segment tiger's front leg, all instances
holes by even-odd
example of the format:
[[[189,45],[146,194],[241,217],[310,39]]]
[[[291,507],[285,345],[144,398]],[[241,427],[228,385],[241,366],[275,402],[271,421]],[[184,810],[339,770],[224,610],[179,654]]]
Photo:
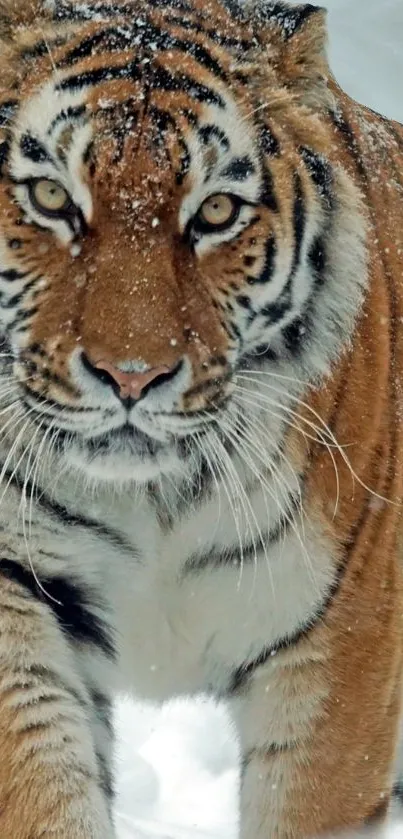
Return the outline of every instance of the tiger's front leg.
[[[306,638],[294,649],[279,651],[265,662],[240,674],[231,709],[238,724],[242,753],[241,794],[241,839],[309,839],[337,835],[371,826],[379,839],[387,816],[393,780],[393,771],[401,697],[399,651],[388,648],[393,637],[386,632],[385,638],[378,637],[378,648],[371,631],[364,647],[365,634],[358,638],[351,623],[341,635],[344,650],[336,649],[334,658],[320,655],[320,644],[311,646]]]
[[[106,723],[105,708],[100,708],[101,694],[87,689],[80,676],[75,654],[46,601],[35,597],[24,584],[26,572],[16,563],[3,560],[0,565],[0,836],[6,839],[38,839],[47,836],[57,839],[113,839],[114,832],[110,814],[109,787],[105,739],[107,733],[101,730]]]

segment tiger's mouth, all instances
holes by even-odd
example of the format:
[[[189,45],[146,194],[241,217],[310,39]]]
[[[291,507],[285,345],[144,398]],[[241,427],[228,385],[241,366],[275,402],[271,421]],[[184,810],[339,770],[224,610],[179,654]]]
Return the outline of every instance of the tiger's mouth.
[[[126,423],[116,428],[91,436],[85,436],[78,432],[60,432],[57,445],[65,450],[74,445],[87,453],[89,457],[107,457],[111,455],[122,454],[147,457],[153,457],[167,445],[133,425]]]
[[[157,479],[164,474],[175,472],[183,468],[183,455],[179,442],[173,434],[165,435],[163,440],[158,439],[135,425],[130,423],[125,423],[115,428],[89,436],[76,431],[72,432],[62,432],[58,434],[57,447],[59,455],[70,469],[98,482],[105,482],[116,486],[128,483],[142,483]]]

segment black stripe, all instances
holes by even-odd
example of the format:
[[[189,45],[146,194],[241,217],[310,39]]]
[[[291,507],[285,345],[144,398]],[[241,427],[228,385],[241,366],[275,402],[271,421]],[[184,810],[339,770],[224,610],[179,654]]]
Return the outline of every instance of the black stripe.
[[[266,305],[257,312],[256,311],[256,316],[261,316],[265,318],[265,326],[270,326],[282,320],[292,307],[292,279],[290,277],[278,298],[273,302]]]
[[[281,332],[285,348],[290,355],[294,357],[298,356],[300,354],[302,346],[309,336],[311,326],[310,313],[308,310],[305,314],[297,316],[292,322],[283,328]]]
[[[50,135],[58,125],[62,122],[79,120],[85,115],[86,111],[86,104],[81,104],[77,106],[70,106],[63,110],[54,118],[49,127],[47,133]]]
[[[278,141],[274,135],[269,127],[265,125],[261,125],[259,135],[259,148],[262,153],[266,156],[274,157],[279,155],[280,151],[280,146]]]
[[[365,183],[369,182],[366,169],[364,165],[354,132],[352,128],[344,117],[344,115],[339,111],[328,111],[329,115],[333,124],[341,133],[348,151],[352,156],[358,173]]]
[[[302,247],[305,232],[306,222],[306,214],[304,196],[301,179],[298,173],[294,172],[294,197],[293,218],[294,240],[294,252],[291,270],[290,277],[293,278],[300,264]]]
[[[98,16],[102,16],[107,20],[116,17],[133,17],[133,5],[106,3],[94,3],[89,5],[84,3],[70,3],[63,0],[57,0],[53,17],[57,20],[92,20]],[[147,0],[147,5],[151,7],[167,9],[171,8],[173,12],[177,10],[186,13],[191,13],[195,10],[182,0],[174,0],[171,4],[167,4],[165,0]]]
[[[184,73],[172,74],[163,66],[159,65],[150,68],[151,81],[153,89],[169,91],[185,92],[190,97],[198,101],[219,107],[225,109],[225,103],[221,96],[210,88]]]
[[[176,134],[177,140],[181,149],[180,164],[180,169],[176,174],[176,180],[179,186],[182,183],[190,168],[191,158],[187,142],[179,126],[173,116],[168,112],[151,105],[149,112],[150,119],[154,122],[158,132],[160,140],[163,139],[164,134],[170,129]],[[164,147],[167,157],[168,155],[168,149]],[[170,159],[171,165],[172,160]]]
[[[320,288],[324,284],[327,265],[327,260],[326,249],[323,236],[319,235],[315,239],[310,248],[308,256],[314,275],[316,288]]]
[[[87,86],[95,86],[101,83],[121,78],[130,78],[134,80],[141,78],[141,72],[137,62],[132,61],[122,66],[106,66],[72,75],[59,82],[55,87],[55,91],[72,90]]]
[[[263,165],[262,168],[262,185],[260,195],[260,203],[273,212],[278,213],[279,210],[274,187],[274,180],[271,171]]]
[[[131,39],[133,35],[133,31],[126,26],[118,27],[112,26],[100,30],[83,39],[78,45],[69,50],[57,64],[58,69],[70,66],[77,61],[93,54],[98,46],[103,45],[103,51],[112,52],[116,50],[126,50],[131,47]]]
[[[194,398],[196,396],[204,394],[208,394],[211,389],[217,389],[227,382],[231,380],[232,374],[230,371],[218,376],[210,378],[190,388],[185,392],[184,397],[187,400]]]
[[[106,799],[110,801],[114,796],[115,792],[114,787],[112,771],[108,759],[102,755],[98,750],[96,756],[99,773],[99,782]]]
[[[253,162],[249,156],[245,155],[245,156],[233,159],[220,174],[221,177],[240,182],[244,181],[256,172]]]
[[[311,149],[303,146],[299,150],[300,154],[306,165],[314,183],[317,187],[320,194],[330,209],[333,203],[333,171],[329,162],[324,156],[317,153]]]
[[[19,57],[23,60],[27,58],[39,58],[47,55],[51,55],[53,49],[63,45],[66,43],[66,37],[57,36],[56,38],[47,40],[41,40],[31,47],[26,47],[19,53]]]
[[[222,81],[227,82],[227,75],[219,63],[208,51],[204,46],[196,42],[182,39],[168,32],[162,30],[156,25],[148,21],[136,30],[135,34],[140,37],[140,46],[144,48],[149,48],[152,43],[156,48],[162,50],[177,50],[190,55],[202,66]]]
[[[107,540],[115,547],[129,553],[132,558],[136,558],[136,550],[131,543],[127,542],[121,534],[116,530],[100,523],[86,516],[73,513],[62,505],[57,503],[42,493],[39,498],[35,500],[37,504],[51,514],[58,518],[63,524],[74,527],[82,527],[93,531],[97,536]],[[25,484],[28,496],[30,492],[29,482]]]
[[[12,282],[23,279],[28,276],[29,272],[23,272],[13,269],[7,269],[0,272],[0,279],[4,280],[8,282]]]
[[[394,785],[392,794],[394,798],[398,801],[400,806],[403,807],[403,778],[401,778]]]
[[[41,577],[40,581],[45,591],[39,588],[31,571],[24,568],[15,561],[1,558],[0,563],[0,574],[23,588],[52,611],[64,633],[69,636],[74,642],[94,645],[100,648],[107,657],[111,658],[115,657],[115,651],[111,629],[107,622],[92,612],[93,608],[105,607],[98,593],[93,590],[87,583],[58,575],[51,577]]]
[[[29,134],[26,134],[21,137],[20,146],[21,153],[30,160],[35,163],[53,162],[53,158],[41,141]]]
[[[9,153],[9,143],[7,140],[0,142],[0,177],[2,173],[2,168],[4,164],[7,161]]]
[[[300,501],[299,497],[289,497],[287,513],[282,513],[273,528],[260,535],[256,534],[255,541],[251,540],[243,546],[242,552],[239,545],[227,546],[222,551],[213,546],[207,553],[201,554],[196,552],[189,557],[183,567],[182,575],[197,574],[206,569],[218,569],[230,566],[238,567],[250,561],[255,561],[256,552],[260,552],[278,543],[279,539],[284,537],[291,526],[295,514],[299,506]],[[239,439],[242,443],[242,431],[239,431]]]
[[[3,127],[8,124],[14,115],[15,111],[18,106],[18,100],[8,100],[4,101],[0,104],[0,127]]]
[[[37,284],[39,278],[35,277],[25,284],[23,290],[9,298],[6,302],[1,302],[1,308],[5,309],[9,309],[14,308],[19,304],[27,292],[33,287]]]
[[[302,640],[308,636],[310,632],[322,622],[339,591],[348,565],[348,555],[348,550],[343,562],[339,567],[334,580],[323,602],[309,619],[290,635],[282,638],[262,649],[261,653],[252,660],[243,664],[235,669],[229,681],[228,690],[229,695],[238,693],[244,691],[247,687],[250,680],[254,675],[257,670],[266,665],[269,660],[277,654],[297,645]]]
[[[90,692],[91,699],[94,706],[95,712],[99,720],[104,725],[109,736],[113,736],[113,728],[112,719],[113,709],[112,702],[107,695],[96,688],[92,688]]]
[[[37,314],[39,306],[33,306],[25,310],[21,310],[17,312],[11,323],[7,324],[6,331],[9,336],[15,327],[25,323]]]
[[[169,24],[174,25],[211,39],[214,43],[229,49],[234,50],[240,53],[244,53],[251,49],[254,45],[252,40],[234,38],[222,34],[220,30],[205,27],[200,21],[170,16],[165,16],[165,22]]]
[[[120,532],[114,529],[86,516],[71,512],[64,506],[58,503],[46,495],[44,491],[34,495],[34,488],[29,480],[24,482],[26,488],[27,496],[35,497],[36,505],[48,514],[59,520],[64,525],[74,527],[81,527],[92,531],[96,536],[108,541],[114,547],[122,550],[129,555],[132,559],[138,556],[136,548],[123,537]],[[0,463],[0,469],[4,477],[15,487],[19,488],[19,482],[13,470],[4,470],[4,465]]]
[[[210,144],[212,140],[218,141],[222,147],[224,151],[228,151],[230,148],[230,143],[228,137],[222,129],[213,124],[207,124],[200,127],[198,131],[198,135],[204,145]]]
[[[275,262],[277,250],[276,241],[272,234],[266,241],[265,248],[265,258],[263,268],[259,276],[255,277],[248,274],[247,281],[250,285],[256,284],[267,284],[271,279],[275,269]]]
[[[248,295],[240,294],[235,298],[237,303],[243,308],[247,310],[248,311],[252,312],[254,311],[251,299]]]

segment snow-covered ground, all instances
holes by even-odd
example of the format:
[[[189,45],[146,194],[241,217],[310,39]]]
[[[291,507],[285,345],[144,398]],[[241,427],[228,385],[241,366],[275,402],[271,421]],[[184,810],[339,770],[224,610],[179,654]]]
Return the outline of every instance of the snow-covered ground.
[[[224,710],[206,702],[176,702],[160,710],[124,702],[117,708],[118,749],[118,792],[116,808],[119,839],[232,839],[236,838],[237,790],[237,748]],[[329,15],[331,64],[340,83],[352,96],[391,117],[403,121],[403,0],[327,0]],[[391,828],[389,839],[403,839],[403,826]]]

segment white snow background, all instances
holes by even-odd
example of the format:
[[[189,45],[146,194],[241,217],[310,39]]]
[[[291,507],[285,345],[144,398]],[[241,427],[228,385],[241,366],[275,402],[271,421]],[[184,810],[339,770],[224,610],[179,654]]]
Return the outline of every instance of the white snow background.
[[[237,839],[237,747],[224,709],[206,701],[174,702],[160,709],[124,701],[118,705],[116,716],[118,740],[116,821],[119,839],[212,839]],[[353,97],[390,117],[403,121],[403,0],[323,0],[329,11],[330,44],[329,49],[330,63],[341,85]],[[403,839],[403,826],[390,827],[389,839]]]

